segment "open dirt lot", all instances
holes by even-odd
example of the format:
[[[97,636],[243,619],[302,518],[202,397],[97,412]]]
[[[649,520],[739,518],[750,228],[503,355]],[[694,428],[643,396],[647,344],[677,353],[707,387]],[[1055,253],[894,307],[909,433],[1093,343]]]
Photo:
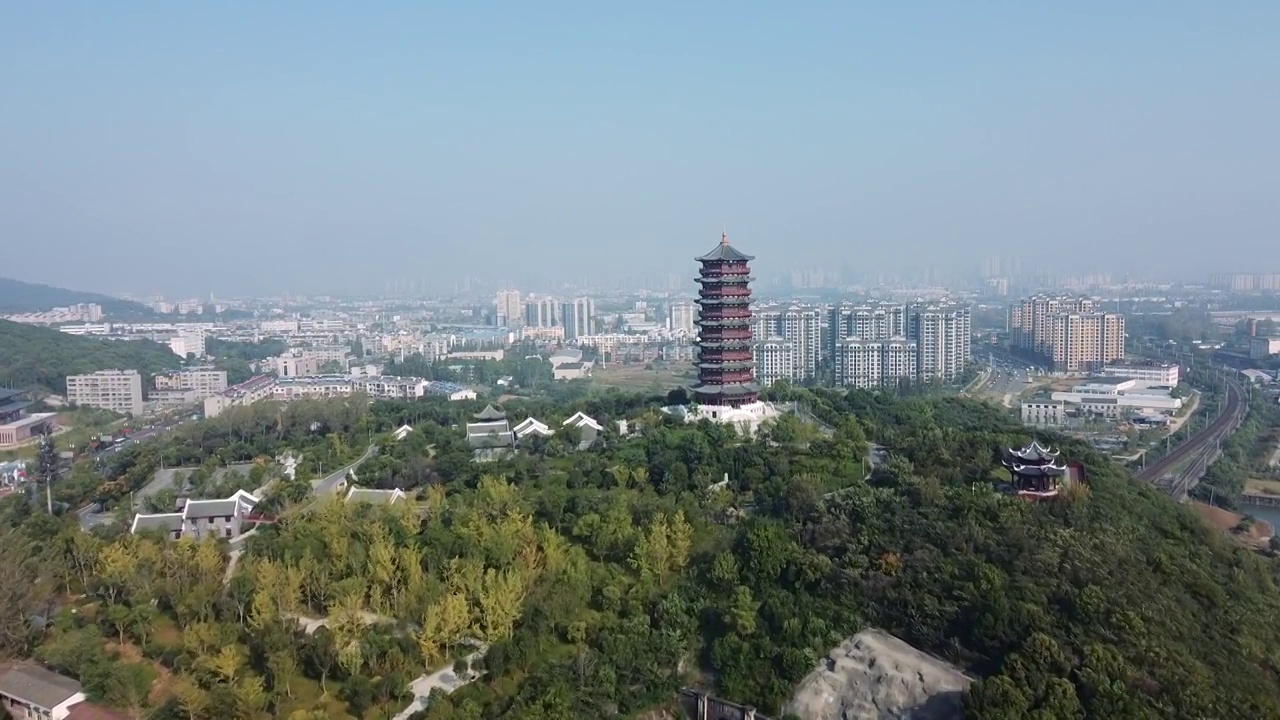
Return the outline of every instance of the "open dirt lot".
[[[679,387],[686,387],[691,384],[691,368],[687,363],[673,364],[655,364],[647,366],[643,364],[625,365],[611,365],[605,368],[597,367],[592,370],[592,384],[598,387],[605,388],[615,387],[624,390],[641,391],[658,391],[662,392]]]

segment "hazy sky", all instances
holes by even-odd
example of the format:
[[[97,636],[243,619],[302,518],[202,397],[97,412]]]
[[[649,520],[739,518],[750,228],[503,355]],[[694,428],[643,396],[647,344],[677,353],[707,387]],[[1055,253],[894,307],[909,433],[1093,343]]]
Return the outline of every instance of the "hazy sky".
[[[1202,268],[1279,271],[1280,2],[810,2],[369,2],[121,2],[9,2],[0,7],[0,275],[104,291],[237,292],[381,289],[387,279],[510,278],[693,269],[692,256],[712,248],[725,224],[733,240],[769,268],[849,264],[856,269],[973,264],[983,255],[1070,256],[1076,264],[1185,271]]]

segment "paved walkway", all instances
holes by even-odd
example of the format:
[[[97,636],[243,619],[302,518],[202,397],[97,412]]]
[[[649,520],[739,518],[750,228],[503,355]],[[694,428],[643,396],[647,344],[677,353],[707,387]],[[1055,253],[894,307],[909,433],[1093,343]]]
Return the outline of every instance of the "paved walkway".
[[[408,720],[412,715],[425,709],[432,691],[439,689],[448,694],[479,678],[479,673],[472,671],[460,677],[455,674],[452,663],[430,674],[421,676],[410,683],[409,689],[414,695],[414,700],[402,711],[394,716],[393,720]],[[488,650],[488,645],[478,641],[471,642],[478,649],[466,657],[469,666],[484,658]]]
[[[329,621],[329,617],[317,618],[302,615],[294,616],[286,614],[285,617],[295,619],[306,635],[313,635],[320,627],[327,627]],[[362,611],[361,616],[365,623],[369,625],[381,623],[395,623],[394,618],[379,615],[366,611]]]

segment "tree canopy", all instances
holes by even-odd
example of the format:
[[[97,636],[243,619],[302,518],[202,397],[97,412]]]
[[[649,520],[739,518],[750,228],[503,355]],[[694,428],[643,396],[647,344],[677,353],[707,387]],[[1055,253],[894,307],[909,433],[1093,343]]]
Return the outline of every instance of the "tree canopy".
[[[109,369],[136,369],[146,377],[178,368],[182,361],[168,347],[150,340],[116,340],[66,334],[55,329],[0,320],[0,384],[25,388],[40,388],[61,394],[66,392],[65,376]]]
[[[681,425],[657,412],[658,399],[617,395],[568,404],[508,403],[513,420],[533,413],[553,427],[579,409],[607,427],[600,441],[585,451],[546,441],[500,463],[473,464],[458,425],[479,408],[469,403],[333,401],[254,405],[181,430],[171,440],[130,451],[105,472],[120,483],[111,502],[126,502],[125,489],[149,478],[159,453],[171,464],[220,463],[290,450],[311,458],[296,482],[277,477],[265,491],[279,520],[250,536],[232,571],[223,545],[107,532],[81,533],[73,521],[34,514],[20,498],[0,502],[12,536],[0,546],[1,592],[0,652],[35,653],[114,705],[151,708],[157,717],[381,717],[404,706],[411,677],[455,665],[479,678],[450,695],[436,695],[419,716],[433,720],[631,716],[667,702],[682,684],[703,683],[718,694],[775,713],[831,646],[867,627],[880,627],[969,671],[979,678],[966,699],[967,719],[1280,717],[1280,596],[1274,559],[1249,553],[1075,439],[1038,435],[1087,467],[1089,482],[1053,502],[1030,503],[994,492],[1001,449],[1030,440],[1029,432],[993,406],[963,399],[788,389],[821,423],[785,417],[749,439],[722,425]],[[347,463],[370,443],[381,449],[360,471],[360,483],[410,489],[411,500],[387,506],[310,497],[310,463]],[[23,614],[51,598],[84,594],[45,631],[30,630]],[[871,472],[868,440],[883,445],[885,456]],[[640,431],[619,437],[611,421],[625,418]],[[400,441],[388,434],[404,423],[415,429]],[[153,672],[170,680],[142,692]]]

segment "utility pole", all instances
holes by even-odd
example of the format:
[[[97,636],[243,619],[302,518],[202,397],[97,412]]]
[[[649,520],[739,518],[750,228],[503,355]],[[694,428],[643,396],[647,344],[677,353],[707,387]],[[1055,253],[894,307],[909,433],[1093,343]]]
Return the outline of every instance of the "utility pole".
[[[51,485],[55,481],[58,471],[58,460],[51,435],[47,431],[42,434],[39,443],[37,468],[38,466],[39,479],[43,480],[46,486],[46,510],[52,516]],[[33,494],[33,504],[38,501],[38,495]],[[38,485],[34,488],[38,493]]]

